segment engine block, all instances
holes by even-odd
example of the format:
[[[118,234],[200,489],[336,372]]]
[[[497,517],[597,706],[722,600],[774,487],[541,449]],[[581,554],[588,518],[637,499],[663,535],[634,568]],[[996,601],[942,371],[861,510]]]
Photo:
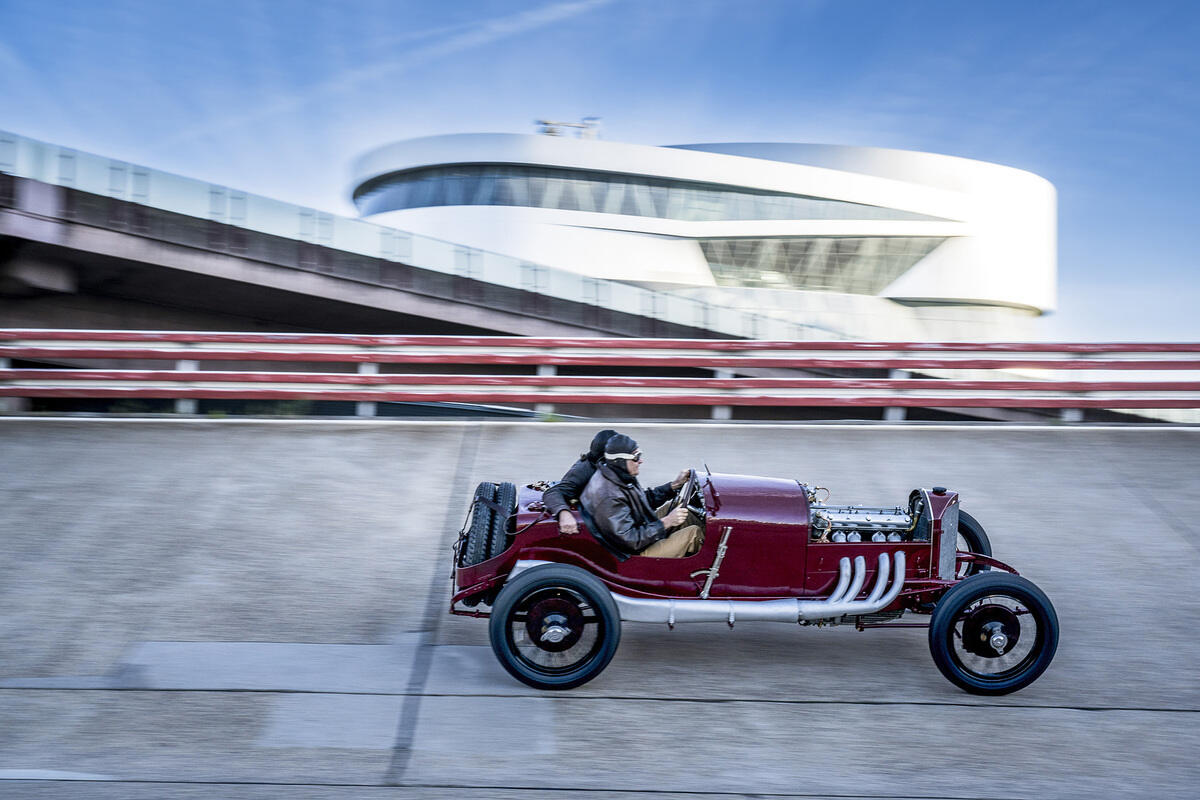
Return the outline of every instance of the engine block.
[[[812,504],[810,527],[812,539],[823,541],[903,541],[915,527],[916,517],[902,506],[880,507],[841,505]]]

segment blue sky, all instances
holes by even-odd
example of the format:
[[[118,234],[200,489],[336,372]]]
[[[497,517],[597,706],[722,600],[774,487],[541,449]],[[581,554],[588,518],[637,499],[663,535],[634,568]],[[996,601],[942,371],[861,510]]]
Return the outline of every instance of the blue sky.
[[[0,0],[0,129],[336,212],[353,214],[347,198],[350,163],[358,153],[389,140],[454,132],[532,132],[534,118],[603,117],[603,138],[649,144],[713,141],[802,141],[918,149],[997,162],[1037,172],[1058,188],[1060,309],[1041,326],[1046,339],[1200,340],[1200,230],[1196,189],[1200,182],[1200,3],[1009,2],[1005,3],[761,0],[536,0],[532,2],[216,2]]]

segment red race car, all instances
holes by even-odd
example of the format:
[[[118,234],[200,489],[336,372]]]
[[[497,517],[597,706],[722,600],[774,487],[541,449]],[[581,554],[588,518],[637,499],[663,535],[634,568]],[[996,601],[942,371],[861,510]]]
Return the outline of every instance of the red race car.
[[[490,641],[499,661],[515,678],[540,689],[568,689],[590,681],[608,665],[618,647],[622,621],[665,623],[771,621],[818,627],[845,623],[863,629],[892,625],[906,613],[925,617],[932,660],[947,679],[970,693],[1002,695],[1028,686],[1048,668],[1058,644],[1058,620],[1051,602],[1038,587],[992,556],[988,537],[978,522],[960,508],[958,494],[940,487],[912,490],[905,504],[885,507],[828,504],[828,492],[793,480],[713,473],[701,474],[694,469],[673,502],[687,506],[704,521],[705,539],[699,553],[683,558],[622,557],[593,535],[590,514],[578,507],[579,533],[564,536],[542,506],[543,482],[518,489],[511,483],[484,483],[477,487],[467,522],[456,541],[451,614],[490,618]]]

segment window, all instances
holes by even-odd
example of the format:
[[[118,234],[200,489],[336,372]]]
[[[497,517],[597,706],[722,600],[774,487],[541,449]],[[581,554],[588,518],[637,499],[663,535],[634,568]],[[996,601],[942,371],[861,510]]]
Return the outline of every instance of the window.
[[[935,249],[945,239],[938,237],[779,237],[754,239],[707,239],[699,242],[718,285],[732,286],[820,290],[861,294],[876,294]]]
[[[939,218],[889,208],[783,193],[769,192],[697,182],[614,173],[514,165],[457,165],[422,168],[383,176],[368,182],[356,191],[355,202],[361,213],[368,215],[409,208],[451,205],[497,205],[595,211],[633,216],[694,221],[826,219],[886,220],[935,220]]]

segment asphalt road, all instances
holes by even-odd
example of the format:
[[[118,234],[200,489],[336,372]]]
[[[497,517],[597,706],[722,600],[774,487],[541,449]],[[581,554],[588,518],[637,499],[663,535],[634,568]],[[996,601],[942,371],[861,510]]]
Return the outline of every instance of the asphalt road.
[[[476,481],[557,478],[592,436],[595,424],[42,420],[1,419],[0,444],[0,798],[501,798],[703,796],[998,798],[1200,797],[1200,635],[1200,491],[1200,428],[624,425],[648,454],[644,475],[653,483],[707,461],[713,470],[795,477],[832,488],[834,502],[901,503],[913,486],[943,484],[961,491],[964,506],[987,526],[997,556],[1012,563],[1052,597],[1063,627],[1057,658],[1047,673],[1026,690],[999,699],[968,696],[940,677],[929,656],[924,630],[817,630],[767,624],[662,627],[626,624],[618,656],[598,679],[571,693],[538,693],[509,678],[490,654],[485,622],[448,616],[449,548]]]

